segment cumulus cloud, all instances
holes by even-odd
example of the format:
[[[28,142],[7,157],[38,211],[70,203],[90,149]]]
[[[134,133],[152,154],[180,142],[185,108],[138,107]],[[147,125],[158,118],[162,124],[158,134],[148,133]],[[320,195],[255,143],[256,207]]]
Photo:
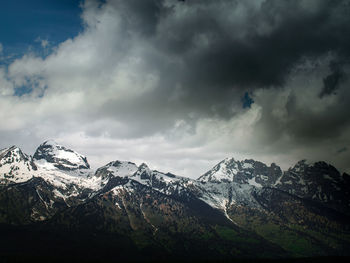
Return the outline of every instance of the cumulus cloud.
[[[350,5],[348,1],[314,1],[310,0],[286,1],[271,0],[249,1],[199,1],[152,0],[148,1],[86,0],[82,5],[81,18],[85,29],[73,39],[68,39],[55,47],[45,58],[29,52],[6,67],[0,67],[0,119],[3,124],[0,128],[1,146],[6,147],[9,143],[22,145],[27,151],[33,151],[36,145],[48,138],[53,138],[86,154],[95,167],[114,159],[123,159],[148,162],[155,168],[194,177],[198,176],[216,162],[228,156],[240,158],[255,158],[268,162],[281,163],[285,168],[300,159],[325,160],[337,165],[340,169],[350,171],[348,151],[337,152],[350,144],[350,119],[348,115],[350,98],[348,81],[350,50]],[[41,42],[44,50],[49,42]]]

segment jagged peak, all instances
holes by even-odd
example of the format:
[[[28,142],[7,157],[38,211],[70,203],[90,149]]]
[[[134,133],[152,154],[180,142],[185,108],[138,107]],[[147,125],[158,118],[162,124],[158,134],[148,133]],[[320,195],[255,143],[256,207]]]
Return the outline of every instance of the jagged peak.
[[[33,171],[37,170],[37,168],[33,161],[32,157],[22,152],[20,148],[14,145],[13,146],[0,150],[0,185],[2,180],[6,184],[12,182],[18,183],[23,182],[30,179],[33,175]]]
[[[332,165],[324,161],[319,161],[312,163],[306,160],[302,160],[298,162],[293,166],[294,167],[289,168],[286,174],[290,174],[291,173],[298,177],[302,177],[305,179],[316,174],[317,174],[321,175],[317,178],[312,179],[314,180],[322,180],[322,178],[331,178],[334,180],[338,181],[342,181],[344,179],[343,178],[340,172]]]
[[[112,164],[112,166],[116,166],[115,167],[123,165],[129,165],[134,166],[138,167],[137,166],[134,162],[126,161],[122,161],[116,160],[118,161],[113,161]]]
[[[215,182],[224,181],[232,181],[233,175],[238,167],[239,161],[237,161],[233,158],[225,158],[225,159],[221,161],[217,164],[210,170],[206,173],[201,176],[196,180],[198,180],[202,182],[206,182],[211,181]]]
[[[226,166],[235,167],[240,166],[243,168],[253,168],[250,166],[258,162],[260,163],[260,162],[253,159],[246,159],[240,160],[236,159],[233,157],[229,157],[227,158],[226,158],[217,164],[216,166]],[[251,165],[246,165],[246,164],[250,164]]]
[[[306,166],[313,164],[311,162],[306,159],[301,159],[303,160],[299,160],[294,166],[300,165],[299,166],[301,165]]]
[[[151,179],[152,175],[152,170],[144,163],[142,163],[134,173],[134,174],[131,176],[133,180],[137,180],[137,181],[141,180],[141,181],[145,180],[147,181]]]
[[[33,157],[36,162],[48,168],[49,166],[45,165],[45,163],[50,163],[55,167],[62,170],[70,170],[85,169],[89,169],[90,167],[86,157],[84,155],[80,154],[75,151],[68,148],[57,143],[53,140],[47,140],[38,147]]]
[[[100,167],[102,168],[107,167],[117,167],[129,165],[134,166],[136,166],[136,164],[132,162],[128,161],[127,161],[116,160],[112,161],[108,163],[104,166]]]
[[[293,166],[288,169],[288,171],[298,172],[302,172],[306,169],[314,167],[315,165],[318,166],[322,165],[323,166],[329,166],[329,164],[323,161],[316,162],[312,162],[306,159],[301,159],[303,160],[300,160]]]
[[[132,176],[138,169],[137,165],[134,163],[129,161],[125,161],[115,160],[116,161],[112,161],[96,170],[95,175],[97,177],[107,178],[114,177],[119,177]]]
[[[240,162],[243,163],[252,163],[259,162],[259,161],[252,159],[244,159]]]
[[[233,158],[226,158],[215,165],[213,169],[219,169],[221,167],[232,166],[236,166],[239,162],[239,161],[232,157]]]
[[[269,166],[262,162],[251,159],[247,159],[239,160],[232,158],[226,158],[213,167],[213,168],[206,173],[199,177],[198,180],[204,183],[207,182],[219,183],[222,182],[233,182],[243,184],[249,184],[261,187],[266,185],[273,184],[282,173],[280,167],[275,164],[272,164]]]
[[[330,168],[332,169],[336,169],[333,165],[324,161],[318,161],[314,163],[313,166],[322,167]]]
[[[62,146],[55,141],[51,139],[50,139],[46,141],[41,144],[41,145],[45,145],[58,146]]]
[[[138,168],[138,170],[142,171],[146,170],[146,171],[150,172],[151,170],[147,164],[146,163],[142,163]]]
[[[18,146],[14,145],[13,145],[7,149],[12,150],[16,150],[16,149],[20,150],[20,148]]]
[[[14,156],[18,157],[22,160],[28,160],[29,158],[29,156],[22,151],[18,146],[14,145],[13,146],[3,149],[0,152],[0,158],[7,157],[14,157]]]
[[[234,158],[232,157],[228,157],[226,158],[219,163],[227,163],[236,162],[238,161]]]
[[[0,152],[17,151],[18,151],[22,152],[20,148],[18,146],[14,145],[13,145],[7,148],[1,149]]]

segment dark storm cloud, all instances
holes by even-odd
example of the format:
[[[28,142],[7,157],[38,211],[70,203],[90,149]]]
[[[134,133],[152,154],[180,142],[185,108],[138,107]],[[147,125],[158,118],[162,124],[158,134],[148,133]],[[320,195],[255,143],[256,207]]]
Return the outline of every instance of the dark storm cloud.
[[[143,1],[133,0],[125,1],[119,0],[114,1],[109,1],[109,8],[116,8],[123,18],[124,26],[126,27],[127,33],[131,33],[133,34],[137,32],[143,34],[141,35],[148,36],[154,34],[161,15],[163,15],[167,12],[167,8],[161,3],[164,1],[155,0]]]
[[[346,147],[344,147],[342,148],[338,150],[337,149],[337,154],[340,154],[348,151],[348,148]]]
[[[308,82],[309,75],[306,73],[297,83],[298,86],[290,91],[285,103],[281,106],[276,106],[276,101],[284,99],[276,94],[270,94],[270,97],[258,102],[262,107],[262,115],[256,127],[260,130],[264,130],[264,135],[258,138],[266,143],[277,141],[286,135],[292,143],[285,147],[308,147],[312,148],[315,145],[326,145],[334,143],[344,135],[349,127],[350,123],[349,113],[349,104],[350,94],[347,88],[348,82],[339,87],[339,96],[333,97],[334,101],[328,104],[319,99],[316,92],[310,92],[316,95],[312,98],[306,89],[317,90],[317,85],[318,81],[314,80]],[[346,134],[344,140],[349,141],[349,136]],[[283,112],[283,115],[276,114],[276,111]],[[307,86],[299,86],[299,84],[307,83]]]
[[[338,22],[331,18],[332,11],[339,8],[340,2],[335,1],[327,3],[315,13],[311,13],[301,7],[299,1],[266,1],[259,10],[248,15],[247,23],[252,23],[245,30],[246,36],[242,39],[235,39],[235,31],[230,32],[224,31],[219,27],[207,33],[215,35],[213,43],[201,52],[192,54],[184,59],[191,69],[191,82],[192,86],[200,80],[200,85],[203,86],[227,89],[250,86],[255,87],[279,86],[284,84],[285,77],[289,74],[291,68],[304,56],[318,56],[327,52],[332,51],[349,54],[350,16],[338,18]],[[257,32],[257,23],[266,23],[275,28],[271,32],[264,34]],[[220,12],[212,12],[210,18],[214,21],[220,16]],[[202,16],[208,16],[207,12]],[[193,27],[194,36],[196,31]]]
[[[337,89],[338,89],[340,83],[344,78],[344,73],[340,65],[334,62],[330,64],[331,74],[330,74],[322,80],[324,85],[322,90],[319,96],[321,98],[327,95],[335,94]]]
[[[150,43],[160,52],[158,59],[153,53],[146,63],[160,72],[160,89],[156,90],[155,99],[163,101],[179,86],[183,91],[173,104],[169,102],[168,107],[180,106],[206,114],[213,114],[227,118],[231,113],[227,110],[243,96],[247,88],[251,91],[257,88],[284,87],[286,78],[292,69],[305,57],[314,59],[331,51],[343,59],[350,56],[350,6],[348,1],[287,1],[267,0],[261,4],[245,1],[166,1],[157,0],[147,1],[114,1],[110,2],[122,16],[126,34],[130,34],[137,39]],[[324,77],[324,90],[320,93],[321,97],[335,91],[342,75],[341,71],[333,70],[331,75]]]
[[[254,91],[264,88],[284,89],[293,69],[306,59],[315,60],[330,53],[334,55],[330,71],[319,77],[323,82],[315,96],[323,97],[337,91],[346,78],[347,71],[342,68],[347,67],[350,56],[350,6],[348,1],[283,1],[277,0],[255,1],[222,0],[216,1],[181,1],[171,0],[129,1],[113,0],[101,5],[101,9],[119,18],[120,27],[116,33],[114,50],[102,61],[106,65],[110,64],[113,70],[115,61],[122,61],[130,57],[141,57],[142,63],[136,75],[155,74],[159,79],[154,89],[139,96],[116,101],[113,97],[101,106],[90,113],[91,118],[114,118],[129,124],[129,130],[111,129],[110,134],[125,137],[141,137],[164,131],[172,127],[176,120],[183,119],[193,126],[200,118],[211,117],[229,119],[239,112],[250,107],[242,107],[242,98],[247,94],[254,100]],[[268,131],[268,137],[277,138],[288,132],[293,137],[311,141],[330,136],[337,136],[348,123],[350,119],[345,115],[347,103],[340,101],[338,105],[333,106],[328,113],[315,113],[309,108],[298,108],[291,97],[286,106],[288,113],[287,119],[280,123],[268,114],[270,105],[264,105],[261,126]],[[318,128],[316,132],[309,128],[310,123]],[[304,90],[314,88],[302,83]],[[110,70],[101,64],[101,71]],[[129,69],[132,73],[134,68]]]

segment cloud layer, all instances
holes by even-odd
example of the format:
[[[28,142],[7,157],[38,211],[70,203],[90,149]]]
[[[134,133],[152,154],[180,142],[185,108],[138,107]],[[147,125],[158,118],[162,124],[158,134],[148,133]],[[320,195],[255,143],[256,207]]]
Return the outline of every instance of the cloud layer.
[[[206,1],[192,0],[108,1],[86,0],[82,6],[83,31],[73,39],[68,39],[52,49],[45,57],[30,52],[6,66],[0,67],[0,128],[1,148],[15,143],[32,152],[38,144],[48,138],[53,138],[86,154],[95,167],[115,159],[125,159],[149,163],[154,168],[193,177],[197,177],[220,159],[230,156],[241,158],[254,158],[268,162],[275,162],[287,167],[300,159],[325,160],[350,173],[349,156],[350,130],[350,96],[348,75],[350,58],[350,1],[315,1],[311,0],[289,1],[266,0],[256,1]]]

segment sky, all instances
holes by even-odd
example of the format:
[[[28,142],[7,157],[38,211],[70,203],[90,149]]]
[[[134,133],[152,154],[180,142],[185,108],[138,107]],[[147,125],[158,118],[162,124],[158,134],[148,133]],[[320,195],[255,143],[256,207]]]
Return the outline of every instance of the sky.
[[[85,155],[94,169],[113,160],[127,160],[140,164],[144,161],[153,169],[189,177],[196,178],[226,157],[260,160],[268,164],[276,163],[286,170],[302,158],[311,162],[326,161],[342,172],[350,172],[350,9],[350,0],[297,0],[293,1],[273,0],[144,0],[87,0],[83,1],[55,0],[14,0],[1,3],[0,16],[0,148],[16,145],[29,154],[33,154],[38,145],[48,139],[52,139]]]

